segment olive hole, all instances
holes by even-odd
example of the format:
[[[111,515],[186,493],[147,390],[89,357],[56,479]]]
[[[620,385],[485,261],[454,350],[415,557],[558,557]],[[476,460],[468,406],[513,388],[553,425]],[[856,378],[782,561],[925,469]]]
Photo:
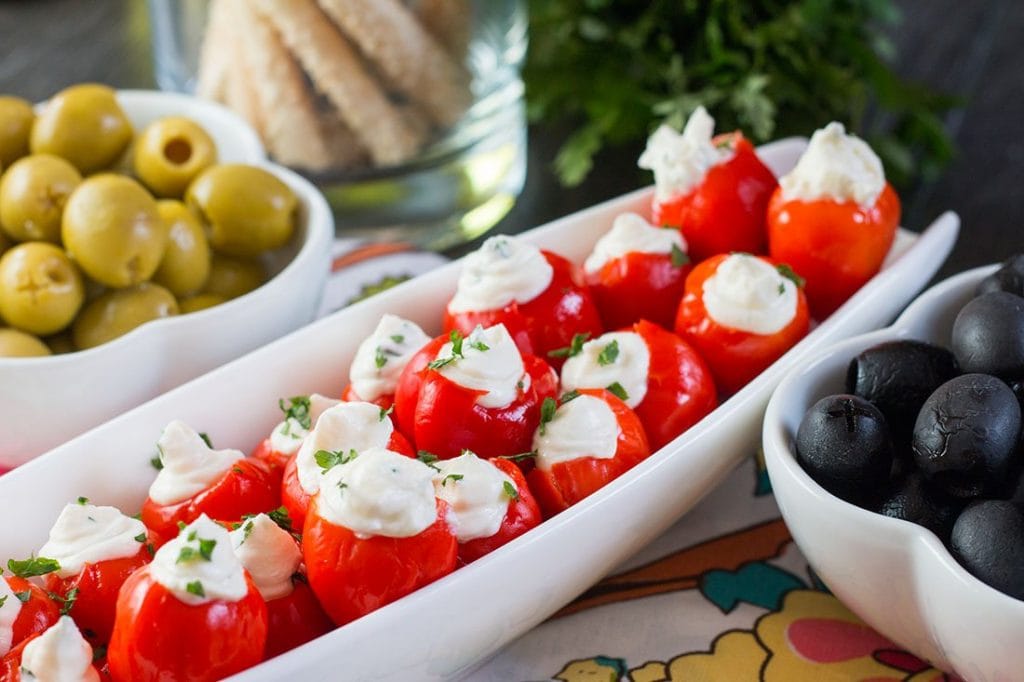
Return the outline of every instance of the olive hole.
[[[188,162],[192,155],[192,148],[188,140],[180,138],[173,138],[166,143],[163,150],[166,158],[173,164],[180,165]]]
[[[55,284],[62,284],[66,283],[67,279],[65,272],[63,270],[56,268],[50,268],[46,274],[49,281]]]

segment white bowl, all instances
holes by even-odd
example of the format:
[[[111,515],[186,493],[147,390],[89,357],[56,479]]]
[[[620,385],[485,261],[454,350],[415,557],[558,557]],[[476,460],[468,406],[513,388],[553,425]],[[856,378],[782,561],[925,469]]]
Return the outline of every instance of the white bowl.
[[[920,236],[901,232],[883,272],[775,364],[687,432],[605,488],[486,557],[425,588],[302,647],[237,676],[243,680],[279,680],[288,677],[415,680],[445,679],[469,671],[494,651],[543,620],[663,532],[758,447],[762,414],[771,391],[787,369],[797,366],[819,346],[889,321],[935,272],[955,242],[959,220],[947,213]],[[354,305],[152,401],[0,478],[0,509],[18,509],[19,523],[5,525],[0,540],[0,558],[24,555],[39,548],[62,505],[81,495],[131,511],[139,507],[155,474],[149,463],[157,436],[169,420],[179,418],[210,435],[217,446],[250,449],[281,419],[275,402],[280,397],[313,392],[338,394],[347,382],[347,371],[357,346],[386,311],[404,316],[437,333],[444,307],[455,289],[461,263],[453,263]],[[653,191],[646,188],[580,212],[524,234],[526,240],[580,262],[623,211],[647,211]],[[776,174],[791,169],[807,142],[787,139],[759,150]]]
[[[961,307],[972,298],[977,283],[996,268],[992,266],[969,271],[936,285],[919,297],[891,327],[850,339],[820,352],[815,359],[791,373],[773,394],[764,421],[763,439],[768,470],[779,507],[796,543],[830,590],[862,619],[884,635],[937,666],[974,682],[1019,679],[1024,672],[1024,649],[1018,640],[1024,631],[1024,602],[1004,595],[973,577],[955,561],[936,536],[919,525],[869,512],[832,496],[808,476],[797,462],[792,447],[793,437],[806,410],[819,398],[845,391],[844,382],[849,361],[862,351],[880,342],[898,339],[918,339],[949,346],[952,323]]]
[[[117,339],[89,350],[41,358],[0,358],[0,466],[16,466],[100,423],[163,392],[306,324],[314,318],[328,273],[330,244],[333,237],[333,218],[321,194],[309,182],[287,169],[268,162],[256,134],[241,118],[221,106],[185,95],[148,91],[120,91],[117,98],[137,131],[153,120],[170,115],[184,115],[200,123],[215,140],[220,162],[242,162],[264,167],[288,184],[298,195],[301,203],[299,228],[290,243],[266,262],[272,279],[253,292],[208,310],[148,323]]]

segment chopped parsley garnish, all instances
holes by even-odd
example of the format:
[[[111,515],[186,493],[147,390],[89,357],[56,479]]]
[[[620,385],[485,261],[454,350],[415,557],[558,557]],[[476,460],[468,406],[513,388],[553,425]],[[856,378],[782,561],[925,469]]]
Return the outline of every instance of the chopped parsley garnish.
[[[442,479],[442,486],[446,486],[447,482],[451,479],[454,483],[463,480],[464,476],[460,474],[449,474]]]
[[[191,594],[205,599],[205,591],[202,584],[199,580],[187,583],[186,587],[186,591]]]
[[[19,561],[12,559],[8,561],[7,567],[16,577],[25,578],[45,575],[61,569],[58,561],[50,558],[32,556],[28,559]]]
[[[490,350],[490,348],[487,344],[482,341],[470,341],[469,343],[470,347],[480,352],[484,352]]]
[[[517,462],[537,457],[537,452],[533,451],[526,452],[510,455],[497,456],[500,459],[505,459],[513,462]]]
[[[347,488],[348,484],[344,481],[338,481],[337,486],[338,490],[343,490]]]
[[[314,454],[314,458],[317,464],[322,470],[325,473],[337,465],[345,464],[355,459],[358,455],[357,450],[351,449],[346,452],[341,450],[335,451],[319,450]]]
[[[179,530],[179,532],[185,530],[186,526],[185,522],[181,521],[177,521],[177,526]]]
[[[606,366],[615,362],[619,354],[619,348],[617,340],[613,340],[601,350],[597,358],[598,365]]]
[[[150,463],[152,467],[158,471],[162,470],[164,467],[160,454],[159,453],[151,459]]]
[[[546,397],[542,403],[541,408],[540,434],[544,435],[546,431],[546,425],[553,419],[558,406],[557,402],[554,398]]]
[[[506,479],[503,483],[503,489],[506,495],[513,501],[519,501],[519,494],[517,490],[513,484]]]
[[[212,553],[218,541],[211,539],[196,538],[194,532],[188,536],[188,541],[198,541],[198,549],[187,545],[181,548],[176,563],[187,563],[201,559],[205,561],[212,561]]]
[[[75,587],[68,591],[63,597],[55,593],[50,593],[51,598],[56,602],[61,603],[60,615],[68,615],[77,600],[79,593],[79,588]]]
[[[387,363],[387,355],[384,348],[381,346],[377,346],[375,350],[374,359],[375,365],[377,369],[383,368]]]
[[[0,597],[0,608],[2,608],[5,604],[8,597],[8,595],[4,595],[3,597]]]
[[[280,505],[280,507],[267,513],[268,517],[276,524],[285,531],[289,532],[293,532],[293,524],[287,509],[286,507]]]
[[[586,332],[584,333],[578,333],[574,334],[569,346],[552,350],[547,353],[548,357],[561,358],[576,357],[582,350],[583,344],[588,340],[590,333]]]
[[[239,474],[244,474],[244,470],[241,467],[237,466],[233,466],[232,469],[233,472]]]
[[[521,391],[525,390],[525,384],[523,380],[519,380],[516,384],[517,389]]]
[[[283,399],[279,399],[279,407],[285,415],[286,428],[281,432],[285,435],[292,435],[288,432],[287,425],[288,420],[293,419],[300,424],[303,429],[311,429],[310,396],[295,396],[288,399],[288,403]]]
[[[784,294],[786,290],[785,287],[784,283],[780,282],[778,286],[778,293],[780,296]]]
[[[417,455],[417,459],[436,471],[440,471],[440,469],[433,464],[440,458],[436,455],[426,450],[418,450]]]
[[[13,592],[14,596],[22,603],[26,603],[30,600],[32,595],[31,590],[27,590],[19,592]]]
[[[396,334],[389,337],[394,343],[399,344],[403,344],[405,340],[404,335]]]
[[[146,551],[148,552],[151,557],[155,556],[155,546],[151,543],[147,543],[145,546]]]
[[[670,256],[671,264],[675,267],[679,268],[689,263],[690,259],[688,256],[677,244],[673,243],[671,247]]]
[[[382,422],[394,411],[394,406],[393,404],[386,409],[381,406],[379,413],[379,421]]]
[[[805,279],[801,277],[787,264],[782,263],[775,266],[780,275],[792,281],[798,288],[802,288],[805,284]]]
[[[213,449],[214,447],[210,438],[208,434],[204,432],[200,432],[198,435],[204,442],[208,448]]]
[[[244,544],[246,540],[250,537],[254,529],[254,524],[252,520],[248,520],[243,527],[243,538],[240,544]]]
[[[561,405],[563,405],[575,399],[580,396],[580,392],[577,390],[572,390],[567,392],[562,395],[559,401]]]
[[[616,381],[606,387],[606,389],[621,400],[626,402],[629,398],[628,393],[620,383]]]
[[[82,496],[81,496],[77,498],[77,504],[84,506],[89,503],[89,498]]]
[[[440,369],[454,362],[458,359],[463,358],[463,344],[464,338],[459,331],[454,329],[449,333],[449,338],[452,345],[452,355],[444,358],[438,358],[428,363],[427,367],[431,369]]]
[[[144,532],[134,537],[135,541],[140,543],[145,543],[147,539],[147,534]]]

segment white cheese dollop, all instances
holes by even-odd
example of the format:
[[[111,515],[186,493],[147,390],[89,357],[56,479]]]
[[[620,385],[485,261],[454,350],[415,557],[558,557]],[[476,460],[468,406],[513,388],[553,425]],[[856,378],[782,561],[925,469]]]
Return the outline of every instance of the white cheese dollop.
[[[352,462],[331,468],[325,476],[317,500],[320,516],[331,524],[347,528],[361,538],[380,536],[399,538],[415,536],[435,522],[437,514],[433,480],[434,470],[419,460],[407,457],[383,448],[372,448],[362,451]]]
[[[796,315],[798,298],[796,286],[793,281],[783,275],[772,265],[757,257],[746,254],[731,254],[719,264],[714,274],[703,283],[702,301],[710,318],[720,325],[746,332],[764,335],[772,334],[785,328]]]
[[[448,312],[454,313],[500,309],[513,302],[524,303],[531,301],[548,288],[553,278],[553,268],[536,246],[506,234],[488,238],[480,248],[465,257],[456,292],[448,306]]]
[[[648,140],[646,148],[639,158],[637,166],[654,172],[657,200],[664,201],[687,194],[703,181],[704,176],[711,168],[732,158],[734,151],[726,146],[718,147],[712,141],[714,130],[714,120],[701,105],[692,113],[681,134],[666,124],[661,125]]]
[[[433,463],[439,471],[434,474],[435,495],[449,504],[447,519],[460,544],[474,539],[490,537],[497,533],[506,516],[511,499],[505,485],[515,486],[512,479],[491,463],[468,451],[458,457]]]
[[[372,334],[363,341],[358,348],[350,369],[349,377],[353,390],[361,400],[372,401],[383,395],[394,394],[399,377],[412,356],[431,340],[419,326],[412,322],[391,314],[385,314]]]
[[[533,445],[537,454],[536,465],[543,470],[550,470],[553,465],[585,457],[608,459],[614,457],[617,449],[617,441],[620,431],[614,412],[604,401],[594,396],[581,395],[561,405],[556,411],[553,419],[536,432]]]
[[[264,513],[243,521],[241,526],[230,533],[233,550],[244,568],[249,572],[255,584],[266,602],[289,595],[293,589],[292,577],[296,572],[302,562],[302,554],[294,538]]]
[[[561,374],[561,384],[566,391],[584,388],[605,388],[617,382],[627,393],[626,403],[631,409],[640,404],[646,395],[650,362],[650,352],[642,337],[634,332],[610,332],[583,344],[581,352],[564,363]]]
[[[45,682],[96,682],[101,678],[93,665],[93,649],[84,638],[72,619],[68,616],[63,616],[41,635],[27,644],[23,650],[21,664],[21,680]]]
[[[21,611],[22,603],[16,596],[5,579],[0,577],[0,614],[0,656],[4,655],[10,650],[13,643],[13,625]]]
[[[844,125],[833,122],[814,133],[807,148],[792,171],[781,178],[779,182],[784,200],[813,201],[823,199],[831,199],[838,202],[852,201],[864,207],[872,207],[885,187],[884,171],[881,161],[868,144],[854,135],[845,133]]]
[[[685,254],[687,245],[680,231],[674,228],[662,228],[653,226],[637,213],[624,213],[615,218],[612,229],[597,242],[592,253],[584,262],[584,269],[589,273],[595,273],[601,270],[608,262],[632,253],[670,254],[674,247]]]
[[[165,428],[157,444],[163,466],[150,488],[149,497],[158,504],[167,505],[178,503],[208,488],[237,462],[246,456],[240,451],[231,449],[215,450],[209,447],[195,430],[183,422],[175,419]]]
[[[304,438],[309,432],[296,418],[289,418],[275,426],[270,436],[270,444],[274,451],[284,455],[292,455],[298,450]],[[341,401],[315,393],[309,396],[309,412],[310,424],[314,425],[321,414],[326,410],[340,403]]]
[[[237,602],[246,596],[248,589],[243,566],[233,551],[229,532],[204,514],[181,531],[179,535],[158,550],[150,566],[152,578],[172,593],[178,599],[186,604],[197,605],[216,600]],[[210,548],[212,543],[212,549],[203,557],[204,547]]]
[[[320,488],[323,471],[314,457],[319,450],[347,453],[352,450],[360,453],[369,448],[386,447],[395,428],[390,417],[383,413],[379,406],[364,402],[342,402],[324,412],[316,422],[313,429],[305,439],[296,456],[297,475],[302,489],[309,495],[315,494]]]
[[[95,564],[102,561],[130,557],[138,553],[142,545],[137,538],[142,538],[145,543],[146,528],[140,520],[127,516],[115,507],[84,504],[67,504],[49,532],[49,540],[39,549],[39,555],[57,560],[61,568],[55,573],[61,578],[66,578],[79,574],[86,563]]]
[[[464,388],[486,392],[476,398],[476,403],[487,408],[501,408],[513,403],[520,390],[526,390],[529,385],[520,351],[504,325],[499,324],[485,329],[479,326],[467,337],[462,340],[461,355],[454,354],[454,345],[451,341],[441,347],[434,360],[454,359],[437,369],[442,375]]]

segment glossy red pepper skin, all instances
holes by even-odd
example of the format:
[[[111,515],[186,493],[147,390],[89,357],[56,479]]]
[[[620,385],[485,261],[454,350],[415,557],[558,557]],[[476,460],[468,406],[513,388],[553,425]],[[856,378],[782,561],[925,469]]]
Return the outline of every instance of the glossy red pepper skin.
[[[280,476],[262,461],[251,458],[242,458],[208,488],[180,502],[169,505],[161,505],[148,498],[142,508],[141,519],[151,533],[157,548],[177,536],[179,522],[189,524],[203,514],[216,521],[237,522],[245,515],[271,511],[280,506]]]
[[[473,539],[459,545],[458,554],[461,564],[467,564],[478,559],[535,527],[543,520],[539,506],[528,485],[525,476],[517,465],[507,459],[493,458],[490,462],[512,479],[519,499],[510,501],[506,515],[497,532],[490,537]]]
[[[281,485],[281,501],[288,513],[294,529],[301,529],[304,524],[310,499],[310,495],[303,489],[297,473],[296,455],[292,455],[285,468]],[[416,458],[416,451],[403,434],[396,429],[392,434],[386,447],[390,450],[409,457]]]
[[[732,158],[709,169],[702,181],[687,194],[663,201],[653,200],[652,224],[679,227],[688,245],[687,252],[697,262],[717,254],[738,251],[758,254],[766,252],[768,239],[765,215],[769,200],[778,183],[773,173],[758,157],[752,144],[738,132],[715,137],[715,144],[729,144],[735,152]]]
[[[139,545],[139,551],[133,556],[101,561],[93,564],[87,562],[78,574],[63,579],[52,573],[45,577],[46,590],[65,598],[72,589],[78,590],[68,614],[73,618],[84,636],[93,646],[103,645],[109,642],[113,630],[117,599],[120,589],[129,576],[150,562],[152,558],[152,546],[147,536],[146,542]]]
[[[762,335],[723,326],[709,316],[702,299],[704,282],[715,273],[719,264],[729,256],[722,254],[699,264],[687,279],[685,293],[678,312],[675,328],[676,333],[695,347],[708,364],[721,395],[732,395],[768,367],[805,336],[809,329],[810,318],[807,301],[802,289],[797,289],[797,304],[794,317],[784,328],[772,334]]]
[[[12,628],[12,650],[21,643],[43,632],[57,622],[60,617],[60,606],[41,588],[25,579],[14,576],[4,576],[12,592],[19,594],[29,593],[27,601],[23,601],[18,615],[15,619]]]
[[[290,594],[267,602],[268,618],[268,633],[265,656],[269,659],[298,647],[334,629],[334,625],[324,611],[307,583],[293,579],[294,589]]]
[[[131,575],[122,588],[117,602],[116,623],[107,653],[110,673],[115,682],[167,682],[179,680],[201,682],[218,680],[240,672],[263,661],[268,629],[267,607],[247,572],[248,593],[238,602],[217,600],[197,605],[186,604],[153,578],[148,566]]]
[[[813,316],[820,321],[832,313],[879,271],[896,235],[901,214],[900,199],[887,182],[882,192],[872,207],[866,209],[853,202],[839,202],[829,199],[808,202],[784,199],[780,188],[773,194],[768,209],[769,245],[771,258],[788,264],[806,280],[806,292]]]
[[[585,455],[570,461],[555,463],[549,471],[537,466],[528,473],[527,480],[545,516],[551,517],[586,498],[647,458],[651,452],[644,429],[638,417],[623,401],[604,389],[579,389],[579,393],[600,398],[611,408],[618,422],[619,430],[615,455],[611,458],[597,458]]]
[[[553,269],[552,281],[542,293],[527,303],[513,302],[499,309],[454,313],[449,313],[446,306],[443,323],[445,333],[457,328],[466,337],[479,325],[488,328],[500,323],[504,325],[523,354],[532,354],[548,360],[557,368],[565,360],[547,355],[550,351],[569,346],[575,334],[580,333],[596,336],[602,332],[602,324],[597,308],[585,283],[582,269],[559,255],[546,251],[541,252]]]
[[[685,278],[692,268],[687,258],[685,263],[675,265],[670,254],[643,253],[633,252],[611,260],[595,272],[588,272],[586,278],[605,327],[611,329],[629,326],[638,321],[645,319],[667,328],[672,326],[678,305],[683,293]]]
[[[385,410],[390,409],[394,403],[394,393],[383,394],[372,400],[366,400],[358,395],[350,383],[344,390],[341,395],[342,402],[369,402],[378,406]]]
[[[462,387],[428,366],[449,338],[444,335],[434,339],[412,358],[400,378],[396,396],[395,415],[399,427],[418,449],[427,451],[443,459],[455,457],[467,449],[484,458],[529,451],[532,447],[533,433],[540,421],[540,409],[544,398],[557,396],[558,377],[549,365],[538,357],[524,353],[522,357],[525,372],[530,378],[529,385],[520,389],[514,401],[501,409],[479,406],[476,401],[482,392]]]
[[[402,538],[379,536],[360,538],[351,530],[328,522],[318,512],[318,497],[314,497],[310,504],[303,535],[303,552],[310,585],[324,609],[336,625],[341,626],[388,604],[450,573],[457,565],[458,546],[455,537],[444,518],[448,507],[442,500],[437,500],[437,516],[434,523],[415,536]]]

